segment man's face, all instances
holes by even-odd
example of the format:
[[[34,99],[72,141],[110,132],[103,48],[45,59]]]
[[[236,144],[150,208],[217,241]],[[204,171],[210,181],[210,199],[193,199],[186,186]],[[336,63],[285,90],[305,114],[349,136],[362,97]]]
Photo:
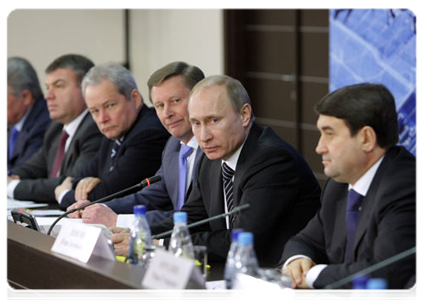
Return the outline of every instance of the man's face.
[[[8,90],[7,97],[7,123],[12,126],[19,122],[25,114],[27,111],[29,107],[26,102],[25,99],[25,95],[30,96],[32,95],[27,90],[19,96],[17,96],[9,92],[9,88]]]
[[[216,85],[203,88],[195,92],[191,97],[189,101],[189,113],[193,131],[198,141],[201,148],[208,158],[212,160],[222,159],[227,160],[242,144],[247,134],[251,112],[249,109],[246,113],[236,112],[230,104],[227,98],[226,87]]]
[[[363,172],[363,165],[366,166],[364,153],[361,147],[360,138],[360,134],[356,134],[353,138],[344,120],[332,116],[320,115],[317,122],[317,126],[321,134],[316,150],[318,154],[322,155],[322,163],[324,166],[324,172],[326,176],[330,177],[339,182],[354,184],[359,179]]]
[[[115,140],[123,136],[132,126],[136,119],[138,111],[137,109],[141,103],[141,98],[135,97],[136,99],[131,94],[131,99],[127,100],[124,95],[121,95],[117,90],[114,84],[108,80],[103,80],[100,84],[94,85],[88,85],[85,89],[85,99],[88,108],[101,133],[109,139]],[[133,94],[138,92],[133,90]]]
[[[67,124],[74,120],[77,116],[85,110],[86,106],[82,94],[80,84],[78,83],[77,76],[73,71],[67,68],[59,68],[52,72],[47,74],[45,82],[47,93],[46,91],[45,97],[50,115],[50,118],[55,120],[63,124]]]
[[[190,140],[193,135],[190,120],[189,122],[188,105],[188,98],[190,93],[190,89],[184,83],[182,76],[174,76],[167,79],[157,86],[152,87],[151,92],[151,98],[158,117],[163,125],[171,135],[186,143]]]

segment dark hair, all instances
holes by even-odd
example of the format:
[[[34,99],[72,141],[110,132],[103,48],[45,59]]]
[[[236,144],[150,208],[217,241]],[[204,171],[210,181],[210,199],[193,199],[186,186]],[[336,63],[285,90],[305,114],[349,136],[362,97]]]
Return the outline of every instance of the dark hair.
[[[379,146],[386,149],[398,143],[398,123],[394,97],[391,93],[384,85],[367,83],[363,83],[343,87],[325,96],[316,104],[314,108],[317,113],[323,115],[332,116],[344,120],[350,131],[353,137],[359,130],[365,126],[369,126],[373,128],[376,134]]]
[[[30,62],[23,58],[17,57],[8,58],[7,79],[8,91],[12,94],[18,97],[21,95],[24,90],[29,90],[33,98],[37,100],[43,96],[42,92],[36,72]]]
[[[46,69],[45,71],[47,74],[52,72],[60,68],[66,68],[72,70],[77,76],[78,84],[81,84],[82,80],[85,75],[95,64],[89,59],[81,55],[72,54],[68,54],[59,57],[52,62]]]
[[[201,69],[195,66],[190,65],[184,62],[178,61],[168,64],[154,72],[150,77],[147,83],[149,90],[150,97],[150,101],[152,101],[151,96],[151,91],[154,86],[157,86],[167,79],[171,77],[181,75],[186,86],[188,88],[191,90],[195,85],[205,77]]]

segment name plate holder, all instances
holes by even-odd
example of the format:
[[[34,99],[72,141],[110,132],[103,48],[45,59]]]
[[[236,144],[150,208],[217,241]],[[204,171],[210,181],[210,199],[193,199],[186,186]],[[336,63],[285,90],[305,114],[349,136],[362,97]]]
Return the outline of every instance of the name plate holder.
[[[102,232],[101,228],[80,223],[73,222],[69,220],[63,220],[60,231],[51,249],[53,252],[75,259],[84,263],[87,263],[92,256],[101,257],[110,260],[116,260],[113,249],[108,243],[106,238]]]

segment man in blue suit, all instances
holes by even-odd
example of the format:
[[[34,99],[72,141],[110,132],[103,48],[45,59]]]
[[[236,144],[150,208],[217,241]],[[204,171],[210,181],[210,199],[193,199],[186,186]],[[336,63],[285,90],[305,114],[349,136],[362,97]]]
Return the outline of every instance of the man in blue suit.
[[[61,208],[65,209],[78,200],[87,200],[91,201],[99,199],[134,185],[143,179],[153,175],[161,165],[161,154],[168,139],[169,135],[158,119],[153,109],[146,106],[138,89],[134,78],[130,71],[117,63],[106,63],[92,68],[83,79],[82,86],[83,94],[89,110],[93,118],[104,137],[95,157],[90,162],[75,178],[68,178],[54,191]]]
[[[8,171],[22,164],[32,156],[42,145],[45,131],[50,121],[49,114],[46,103],[42,93],[37,75],[31,64],[25,59],[17,57],[12,57],[8,59],[7,87],[8,91],[7,98],[8,140]]]
[[[168,131],[172,135],[168,141],[162,155],[162,165],[155,175],[161,175],[162,180],[134,194],[107,202],[103,205],[97,204],[86,208],[82,214],[83,222],[90,223],[100,223],[110,227],[117,226],[124,228],[130,226],[133,221],[133,206],[141,204],[146,205],[148,210],[147,217],[151,224],[171,216],[174,210],[179,210],[191,190],[192,182],[196,181],[198,164],[203,155],[192,132],[187,109],[188,99],[192,87],[205,76],[199,68],[189,65],[184,62],[172,62],[153,73],[148,82],[150,94],[150,99],[162,124]],[[179,171],[179,159],[181,148],[187,146],[192,147],[193,151],[187,157],[187,173],[184,179],[185,189],[179,188],[180,178]],[[116,235],[116,239],[121,239],[118,247],[127,248],[124,235]],[[88,201],[79,201],[68,209],[73,209],[88,203]],[[70,217],[80,217],[79,213],[73,213]]]

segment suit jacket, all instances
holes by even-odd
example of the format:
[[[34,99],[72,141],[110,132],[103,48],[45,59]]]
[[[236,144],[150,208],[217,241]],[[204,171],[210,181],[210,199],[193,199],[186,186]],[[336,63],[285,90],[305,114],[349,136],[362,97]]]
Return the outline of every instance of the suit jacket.
[[[346,240],[346,228],[345,221],[348,184],[338,183],[331,179],[326,184],[322,194],[322,206],[320,210],[305,228],[288,242],[282,257],[282,262],[294,255],[301,254],[308,256],[318,264],[330,264],[320,274],[314,284],[315,288],[321,288],[357,272],[376,263],[415,246],[415,220],[416,216],[415,189],[415,158],[404,147],[392,147],[387,152],[373,179],[363,203],[354,242],[354,263],[344,263]],[[372,273],[372,277],[381,277],[387,279],[389,288],[402,288],[410,277],[415,273],[415,257],[413,256]],[[348,284],[345,288],[350,288],[352,284]]]
[[[8,160],[8,171],[26,162],[42,145],[45,132],[50,120],[49,114],[45,99],[41,98],[34,103],[28,116],[23,125],[22,129],[16,139],[11,157]],[[8,126],[8,145],[9,147],[10,129]]]
[[[169,138],[162,155],[162,165],[155,175],[160,175],[162,180],[138,192],[122,198],[118,198],[105,203],[109,207],[118,214],[132,214],[134,205],[145,205],[147,208],[147,218],[150,224],[163,220],[172,215],[177,206],[178,194],[179,172],[177,171],[179,167],[179,154],[181,145],[179,140],[173,136]],[[203,153],[198,147],[194,161],[194,165],[192,177],[192,182],[196,182],[198,174],[198,166]],[[191,188],[188,188],[186,199],[190,192]]]
[[[95,157],[90,162],[78,175],[74,182],[74,189],[80,180],[86,177],[98,177],[102,181],[88,194],[88,200],[93,201],[117,192],[134,185],[151,176],[157,171],[161,163],[161,154],[165,145],[169,135],[158,119],[154,109],[143,105],[131,129],[127,132],[123,141],[115,157],[114,168],[110,172],[111,160],[111,152],[113,147],[114,141],[104,137]],[[72,190],[63,197],[60,207],[65,209],[70,205],[75,202],[75,190]]]
[[[259,261],[262,266],[274,265],[278,262],[285,243],[289,238],[299,232],[315,214],[320,205],[319,201],[320,187],[306,162],[294,148],[278,137],[272,129],[267,127],[262,127],[254,123],[243,146],[237,163],[233,187],[233,193],[234,207],[249,203],[252,208],[243,212],[235,219],[234,228],[241,228],[254,234],[254,243],[257,256]],[[198,179],[189,197],[182,210],[187,212],[189,224],[224,212],[224,200],[221,170],[221,160],[210,161],[205,155],[199,167]],[[210,260],[225,261],[231,241],[230,230],[226,229],[225,219],[219,219],[210,222],[205,226],[190,229],[194,244],[207,245]],[[165,221],[151,225],[152,234],[157,234],[173,228],[173,222],[170,218]]]
[[[87,114],[80,124],[65,154],[60,172],[61,176],[56,178],[49,178],[55,159],[61,134],[64,125],[52,120],[45,134],[43,145],[41,149],[36,153],[24,164],[12,170],[14,174],[18,175],[22,180],[16,187],[14,191],[14,199],[27,199],[39,202],[46,202],[57,203],[54,192],[57,185],[67,176],[76,176],[88,163],[93,158],[99,147],[101,140],[101,134],[98,129],[90,114]]]

